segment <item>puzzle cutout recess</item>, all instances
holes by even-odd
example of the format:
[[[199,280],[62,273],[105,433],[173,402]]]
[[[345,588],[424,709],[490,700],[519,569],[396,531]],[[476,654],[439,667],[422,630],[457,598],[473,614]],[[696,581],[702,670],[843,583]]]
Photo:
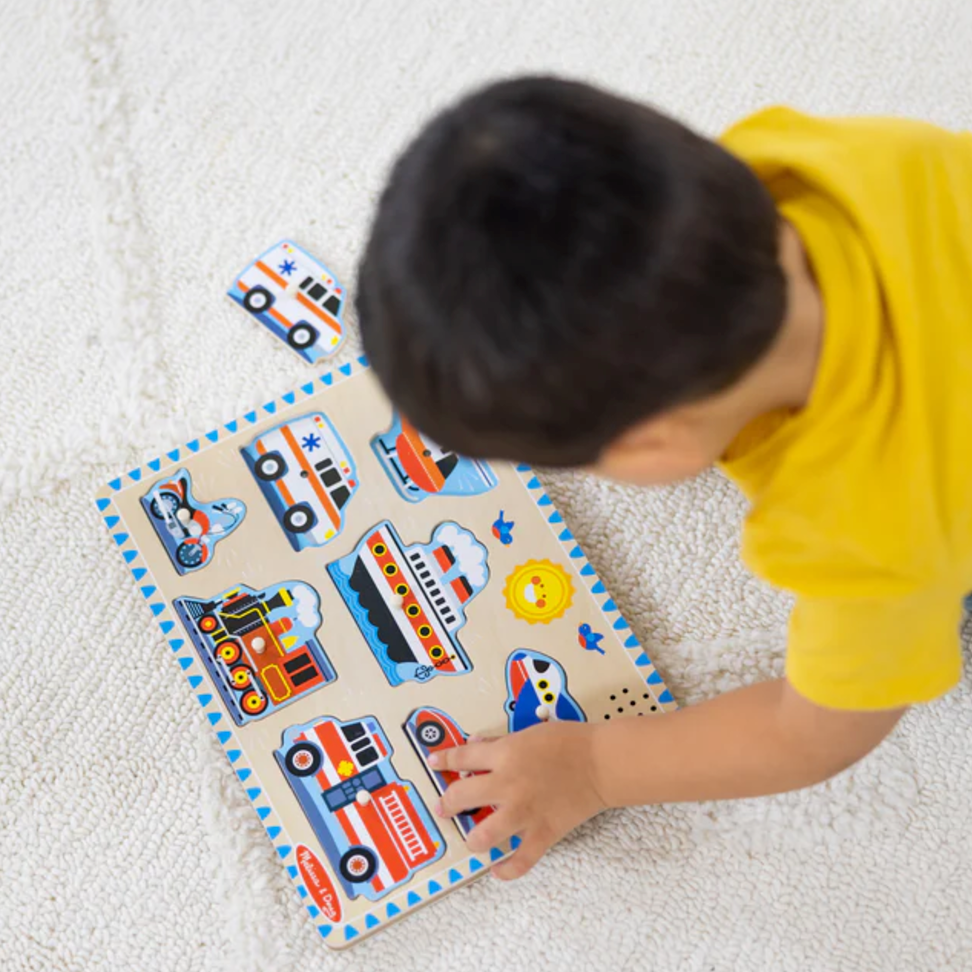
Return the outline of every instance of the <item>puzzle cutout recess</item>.
[[[515,850],[517,840],[479,855],[468,852],[465,839],[494,809],[486,806],[449,820],[435,820],[430,809],[456,776],[431,769],[429,755],[465,743],[470,735],[497,735],[556,720],[583,721],[654,715],[675,709],[674,700],[530,468],[469,460],[439,448],[392,411],[363,359],[335,370],[106,484],[96,505],[163,634],[326,944],[342,949],[477,876]],[[235,281],[230,295],[310,362],[340,345],[343,290],[326,268],[287,240],[254,261]]]

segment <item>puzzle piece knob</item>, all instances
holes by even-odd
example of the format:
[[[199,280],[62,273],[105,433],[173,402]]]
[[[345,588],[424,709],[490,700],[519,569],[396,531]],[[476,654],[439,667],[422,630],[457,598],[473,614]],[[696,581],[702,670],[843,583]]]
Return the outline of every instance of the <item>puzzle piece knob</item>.
[[[370,792],[362,789],[358,791],[355,797],[356,802],[361,806],[366,806],[371,803],[372,797]]]
[[[191,519],[191,514],[190,510],[184,507],[180,507],[176,513],[176,517],[180,522],[184,524]]]
[[[390,598],[391,606],[397,610],[401,610],[404,605],[404,598],[400,595],[396,594],[392,594]]]
[[[551,714],[549,707],[545,705],[539,705],[536,710],[536,716],[538,720],[545,722],[550,720]]]
[[[250,643],[251,647],[256,653],[261,654],[266,650],[266,643],[263,637],[258,636],[253,638]]]

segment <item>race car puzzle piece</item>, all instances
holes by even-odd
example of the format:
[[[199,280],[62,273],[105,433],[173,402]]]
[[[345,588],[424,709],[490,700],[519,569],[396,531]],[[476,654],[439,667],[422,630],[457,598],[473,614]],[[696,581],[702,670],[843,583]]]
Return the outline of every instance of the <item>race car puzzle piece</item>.
[[[335,354],[345,335],[342,316],[345,299],[344,290],[326,266],[290,240],[282,240],[254,260],[236,277],[227,294],[306,361],[313,364],[323,357]]]
[[[345,444],[328,418],[323,413],[315,412],[290,420],[264,432],[240,450],[265,498],[294,550],[299,551],[307,547],[324,545],[334,539],[343,530],[345,509],[359,486],[355,464]]]
[[[346,722],[327,716],[313,722],[288,728],[274,755],[326,855],[333,875],[350,900],[362,895],[375,902],[410,880],[417,871],[439,860],[445,852],[446,843],[413,784],[400,778],[391,761],[393,751],[378,720],[368,716]]]
[[[461,776],[457,772],[432,770],[427,760],[431,754],[466,744],[468,737],[455,720],[442,710],[427,706],[414,710],[408,717],[403,728],[440,796],[444,793],[448,786],[457,781]],[[494,812],[493,807],[481,807],[458,814],[453,820],[464,841],[471,830]]]
[[[139,501],[177,572],[182,575],[202,569],[211,562],[217,543],[231,534],[242,522],[246,514],[245,504],[238,499],[230,498],[209,502],[201,502],[193,496],[190,474],[182,468],[169,478],[156,482]]]
[[[397,491],[407,501],[417,503],[429,496],[472,496],[487,492],[497,486],[497,478],[487,462],[471,459],[443,449],[422,434],[398,414],[394,412],[390,430],[371,439],[372,448]]]
[[[287,581],[257,591],[242,583],[207,600],[187,596],[175,598],[173,602],[176,612],[234,721],[240,725],[268,716],[293,700],[335,680],[336,674],[315,633],[322,624],[319,594],[307,583]]]
[[[567,691],[567,675],[562,666],[552,658],[537,651],[521,648],[511,654],[507,660],[506,677],[508,696],[505,708],[507,714],[509,732],[515,732],[547,721],[569,721],[586,722],[586,716],[579,705]]]
[[[473,666],[456,634],[465,622],[467,603],[485,587],[489,576],[486,548],[466,529],[449,520],[437,525],[428,544],[404,546],[392,523],[386,519],[370,529],[352,552],[326,568],[389,683],[394,686],[410,680],[424,682],[437,675],[458,675],[470,672]]]

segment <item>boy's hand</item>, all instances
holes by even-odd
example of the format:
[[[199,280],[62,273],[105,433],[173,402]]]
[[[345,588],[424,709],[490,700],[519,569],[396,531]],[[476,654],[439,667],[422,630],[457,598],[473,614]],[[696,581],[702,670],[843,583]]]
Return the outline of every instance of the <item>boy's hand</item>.
[[[435,810],[442,817],[452,817],[460,812],[493,805],[497,810],[472,830],[467,841],[470,850],[478,854],[516,835],[523,841],[513,856],[493,869],[494,876],[507,880],[525,875],[552,845],[588,818],[606,808],[597,790],[593,751],[594,726],[569,722],[554,722],[532,727],[517,733],[487,741],[471,741],[466,745],[431,754],[429,764],[436,770],[480,774],[463,778],[449,786]]]

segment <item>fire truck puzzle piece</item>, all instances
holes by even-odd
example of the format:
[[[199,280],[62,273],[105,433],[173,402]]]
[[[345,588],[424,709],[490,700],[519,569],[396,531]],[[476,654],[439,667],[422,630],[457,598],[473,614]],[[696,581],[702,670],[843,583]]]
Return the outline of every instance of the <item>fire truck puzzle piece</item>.
[[[432,753],[467,744],[468,737],[455,720],[442,710],[430,707],[423,707],[412,711],[403,728],[440,796],[444,793],[448,786],[460,778],[459,772],[433,770],[428,763],[428,758]],[[471,830],[495,811],[493,807],[482,807],[458,814],[453,820],[464,841]]]
[[[241,452],[269,505],[294,550],[298,551],[311,546],[321,546],[336,538],[344,527],[344,509],[357,491],[359,483],[355,465],[343,441],[327,417],[320,413],[310,413],[277,426],[262,433]]]
[[[372,448],[399,494],[409,502],[417,503],[429,496],[469,496],[483,494],[496,486],[497,478],[487,463],[467,458],[442,449],[395,413],[390,430],[372,439]]]
[[[346,722],[327,716],[312,723],[288,728],[283,734],[281,747],[273,753],[317,837],[337,880],[351,900],[361,895],[374,902],[407,882],[418,870],[442,858],[446,843],[413,784],[400,778],[391,761],[393,751],[378,721],[371,716]]]
[[[344,333],[342,314],[345,298],[344,290],[325,265],[289,240],[282,240],[246,267],[233,282],[227,295],[250,313],[273,334],[282,340],[306,361],[313,364],[321,358],[333,354],[341,344]]]
[[[505,707],[508,719],[509,732],[515,732],[548,721],[571,721],[586,722],[586,717],[582,709],[567,691],[567,676],[562,666],[552,658],[539,652],[526,649],[519,649],[510,655],[507,661],[506,674],[508,697]]]
[[[333,681],[337,676],[315,633],[322,623],[319,596],[313,588],[302,582],[283,582],[258,591],[241,584],[207,600],[180,596],[173,601],[176,612],[217,688],[232,718],[240,726],[273,713],[296,698]]]
[[[404,546],[392,524],[386,519],[370,529],[351,553],[326,568],[391,686],[397,686],[408,680],[424,682],[437,675],[459,675],[472,671],[472,665],[456,634],[465,622],[465,605],[485,587],[489,576],[486,550],[470,531],[449,520],[436,527],[429,543]]]
[[[209,564],[214,554],[216,544],[235,530],[243,520],[247,509],[241,500],[231,498],[210,502],[201,502],[193,496],[191,478],[186,469],[180,469],[170,478],[158,482],[139,500],[177,572],[181,575],[201,569]]]

